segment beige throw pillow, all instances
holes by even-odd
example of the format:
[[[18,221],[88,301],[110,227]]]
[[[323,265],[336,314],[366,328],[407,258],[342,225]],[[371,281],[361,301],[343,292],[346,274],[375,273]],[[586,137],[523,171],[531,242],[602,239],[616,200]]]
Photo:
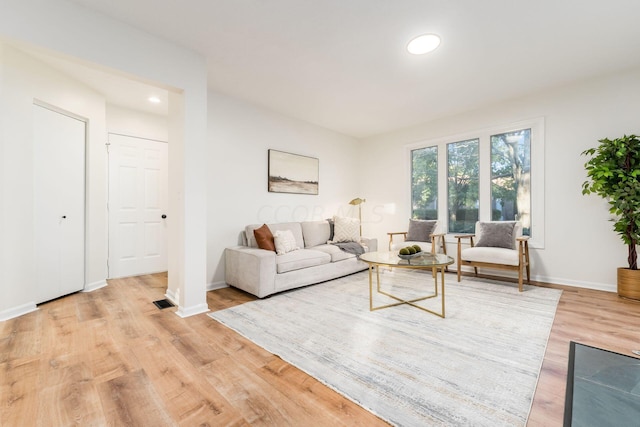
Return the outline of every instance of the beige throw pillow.
[[[275,248],[277,255],[281,255],[286,253],[300,249],[297,245],[295,238],[291,230],[279,230],[274,233],[274,238]]]
[[[360,221],[356,218],[334,216],[334,235],[333,242],[339,243],[340,242],[360,242]]]

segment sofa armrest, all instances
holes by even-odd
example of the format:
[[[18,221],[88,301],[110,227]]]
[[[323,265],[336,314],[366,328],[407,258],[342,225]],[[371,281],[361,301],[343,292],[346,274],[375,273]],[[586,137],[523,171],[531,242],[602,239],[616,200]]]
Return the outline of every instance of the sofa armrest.
[[[367,252],[374,252],[378,250],[377,247],[377,238],[371,238],[361,237],[361,243],[362,245],[367,247],[368,248]]]
[[[236,287],[252,294],[260,298],[267,296],[275,292],[276,260],[276,253],[272,251],[256,248],[252,248],[244,246],[238,246],[225,249],[225,280],[227,284]]]

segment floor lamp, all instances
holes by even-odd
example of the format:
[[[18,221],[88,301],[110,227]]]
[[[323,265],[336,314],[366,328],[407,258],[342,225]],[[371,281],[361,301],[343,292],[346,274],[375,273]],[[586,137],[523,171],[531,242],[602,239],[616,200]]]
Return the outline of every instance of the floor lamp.
[[[348,203],[351,205],[357,205],[359,210],[360,231],[360,235],[362,238],[362,224],[361,205],[362,203],[366,202],[366,199],[359,198],[355,198]]]

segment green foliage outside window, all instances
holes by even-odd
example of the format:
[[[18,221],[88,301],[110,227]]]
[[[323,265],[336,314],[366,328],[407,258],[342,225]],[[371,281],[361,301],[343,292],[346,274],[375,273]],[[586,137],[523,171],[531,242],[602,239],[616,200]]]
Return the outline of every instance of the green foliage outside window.
[[[412,167],[412,218],[417,219],[436,220],[437,216],[438,174],[437,147],[433,146],[411,151]]]
[[[448,200],[449,232],[458,233],[473,233],[475,229],[475,224],[478,219],[479,191],[479,139],[458,142],[447,144],[447,162]]]

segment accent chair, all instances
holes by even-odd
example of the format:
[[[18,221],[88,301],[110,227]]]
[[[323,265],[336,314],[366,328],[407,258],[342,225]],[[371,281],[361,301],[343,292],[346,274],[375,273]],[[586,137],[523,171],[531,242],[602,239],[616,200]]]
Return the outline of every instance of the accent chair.
[[[527,284],[530,284],[530,266],[528,242],[529,236],[522,236],[522,223],[514,221],[493,221],[483,222],[476,222],[475,234],[456,235],[458,248],[457,253],[457,271],[458,283],[461,279],[461,266],[472,266],[477,277],[478,267],[518,271],[519,292],[523,292],[523,271],[526,271]],[[468,239],[469,247],[462,250],[462,241]]]
[[[396,232],[388,232],[389,240],[389,251],[398,250],[406,246],[419,245],[423,250],[428,249],[423,246],[431,246],[431,253],[436,253],[441,250],[443,254],[447,254],[445,238],[445,233],[437,233],[438,229],[438,220],[425,220],[409,219],[408,231]]]

